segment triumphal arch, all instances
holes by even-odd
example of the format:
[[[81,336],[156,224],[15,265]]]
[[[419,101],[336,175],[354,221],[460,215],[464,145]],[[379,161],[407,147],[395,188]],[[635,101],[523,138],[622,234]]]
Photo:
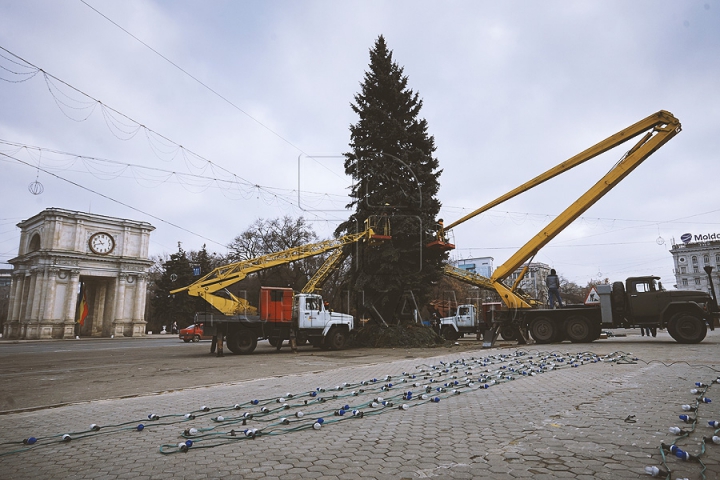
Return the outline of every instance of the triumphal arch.
[[[18,224],[21,232],[18,256],[9,261],[13,268],[8,318],[3,328],[3,338],[15,339],[72,338],[79,336],[109,337],[114,336],[141,336],[145,334],[145,310],[147,291],[147,273],[152,263],[148,258],[149,236],[154,227],[150,223],[53,208],[49,208]]]

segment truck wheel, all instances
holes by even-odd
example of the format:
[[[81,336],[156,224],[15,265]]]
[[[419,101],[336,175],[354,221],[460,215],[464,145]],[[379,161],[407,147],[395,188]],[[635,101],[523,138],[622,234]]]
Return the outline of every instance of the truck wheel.
[[[235,354],[251,354],[255,349],[257,345],[257,336],[252,331],[237,331],[227,335],[227,345],[229,350]]]
[[[347,337],[347,333],[344,329],[340,328],[331,328],[326,337],[324,342],[326,347],[331,350],[339,350],[343,348],[345,344]]]
[[[703,320],[691,313],[681,312],[674,315],[671,319],[668,325],[668,331],[671,335],[678,343],[689,344],[699,343],[706,337],[707,331],[707,326]]]
[[[556,325],[550,318],[540,316],[532,320],[529,326],[530,333],[535,341],[539,344],[545,344],[554,342],[556,340],[558,333]]]
[[[564,324],[564,330],[567,337],[572,343],[587,343],[591,342],[597,338],[596,329],[592,321],[583,315],[574,315],[567,319]]]
[[[455,341],[459,338],[459,334],[452,326],[446,325],[442,327],[441,332],[441,336],[445,339],[449,341]]]
[[[189,343],[190,341],[190,339],[184,339],[182,340],[186,343]]]
[[[513,326],[503,326],[499,333],[503,340],[510,341],[514,341],[518,339],[518,335],[517,328]]]
[[[194,335],[192,339],[193,342],[199,342],[201,339],[202,338],[198,335]]]

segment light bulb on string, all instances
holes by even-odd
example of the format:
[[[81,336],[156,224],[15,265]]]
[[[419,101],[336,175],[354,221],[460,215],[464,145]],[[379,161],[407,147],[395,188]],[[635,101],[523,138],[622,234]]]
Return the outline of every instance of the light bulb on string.
[[[670,448],[670,452],[674,454],[677,457],[684,461],[688,461],[694,458],[694,456],[675,445],[671,445]]]
[[[653,477],[665,477],[669,475],[669,472],[666,471],[656,466],[646,466],[645,468],[645,472]]]

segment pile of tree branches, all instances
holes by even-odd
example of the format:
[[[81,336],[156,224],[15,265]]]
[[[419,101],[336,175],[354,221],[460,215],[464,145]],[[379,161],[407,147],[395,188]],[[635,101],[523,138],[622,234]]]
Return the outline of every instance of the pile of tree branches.
[[[348,346],[377,348],[400,347],[419,348],[436,347],[445,344],[446,341],[435,332],[432,328],[419,326],[412,324],[403,324],[395,326],[384,327],[377,324],[369,324],[352,332],[351,336],[348,341]]]

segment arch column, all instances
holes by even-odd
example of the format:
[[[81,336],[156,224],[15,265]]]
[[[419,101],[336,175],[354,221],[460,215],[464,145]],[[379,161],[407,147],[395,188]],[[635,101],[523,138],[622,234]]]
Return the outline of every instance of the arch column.
[[[62,338],[64,331],[61,318],[54,318],[55,302],[59,269],[55,267],[45,269],[44,276],[43,288],[41,292],[42,298],[40,304],[41,307],[38,320],[40,338]]]
[[[40,308],[41,299],[39,294],[42,290],[43,284],[43,279],[41,273],[37,268],[33,268],[30,273],[31,277],[27,297],[24,319],[21,319],[24,331],[22,338],[29,339],[36,339],[40,338],[40,330],[39,326]]]
[[[64,304],[65,308],[63,314],[63,323],[64,327],[63,338],[75,338],[75,317],[77,305],[77,296],[79,292],[79,283],[80,271],[75,269],[70,271],[70,276]]]
[[[147,274],[139,274],[136,278],[136,285],[134,299],[134,307],[132,319],[132,336],[144,336],[147,323],[144,319],[146,301],[147,283]]]
[[[8,313],[8,317],[6,322],[3,327],[3,338],[16,339],[19,337],[19,318],[20,306],[23,300],[22,298],[22,294],[24,279],[24,275],[14,271],[12,278],[9,300]]]
[[[118,274],[115,291],[115,299],[114,318],[112,326],[112,335],[117,336],[124,336],[127,322],[125,318],[125,297],[127,280],[128,274],[122,272]]]

